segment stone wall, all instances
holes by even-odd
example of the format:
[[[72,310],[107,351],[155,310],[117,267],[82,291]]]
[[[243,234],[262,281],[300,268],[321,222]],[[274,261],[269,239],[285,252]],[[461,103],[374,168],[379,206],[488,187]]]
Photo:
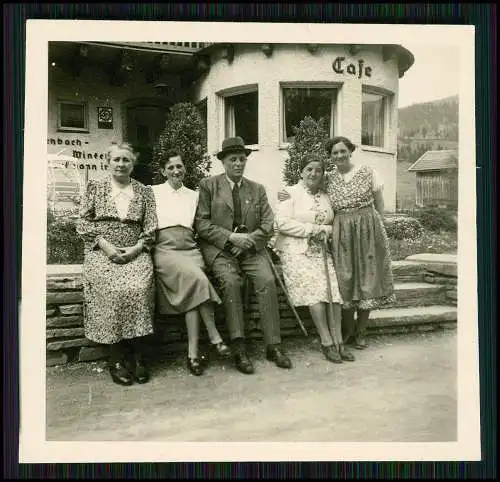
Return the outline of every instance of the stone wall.
[[[379,314],[375,312],[368,328],[368,333],[406,333],[412,331],[426,331],[442,328],[452,328],[456,326],[457,289],[456,266],[446,265],[436,265],[424,266],[415,262],[393,262],[394,281],[400,285],[395,294],[399,300],[394,306],[395,310],[379,310]],[[85,338],[83,326],[83,298],[82,269],[81,265],[68,265],[64,266],[52,265],[47,268],[46,317],[47,366],[64,364],[71,361],[85,362],[107,357],[107,348]],[[157,316],[155,320],[155,334],[149,337],[152,347],[168,345],[168,351],[174,353],[186,350],[187,335],[183,316],[170,317]],[[246,333],[249,338],[263,339],[259,323],[260,317],[256,298],[251,286],[247,286],[245,300]],[[279,307],[281,322],[281,332],[284,338],[303,335],[291,309],[288,305],[283,291],[277,285]],[[307,308],[299,307],[297,311],[309,334],[316,338],[316,332]],[[216,323],[223,338],[228,341],[228,333],[222,306],[216,310]],[[434,312],[431,305],[444,305],[450,305],[451,310]],[[200,330],[200,339],[202,344],[209,342],[203,325]],[[405,290],[400,288],[402,283],[410,283]],[[437,290],[428,289],[433,285],[439,285]],[[426,288],[419,283],[430,283]]]

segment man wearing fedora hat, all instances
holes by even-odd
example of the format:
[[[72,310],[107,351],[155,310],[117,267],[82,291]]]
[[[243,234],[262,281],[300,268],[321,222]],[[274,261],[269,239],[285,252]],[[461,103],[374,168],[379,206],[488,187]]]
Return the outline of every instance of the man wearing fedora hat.
[[[250,374],[254,372],[254,367],[245,350],[244,322],[242,296],[243,274],[247,275],[252,281],[258,300],[266,350],[266,358],[282,368],[291,368],[291,362],[281,348],[280,325],[277,291],[274,276],[265,252],[268,240],[273,233],[274,215],[268,201],[264,186],[249,180],[243,176],[247,158],[251,151],[245,145],[241,136],[224,139],[221,151],[216,154],[225,168],[225,173],[204,179],[200,182],[198,206],[195,223],[195,228],[199,237],[199,245],[208,268],[212,270],[221,287],[227,322],[233,346],[236,367],[241,373]]]

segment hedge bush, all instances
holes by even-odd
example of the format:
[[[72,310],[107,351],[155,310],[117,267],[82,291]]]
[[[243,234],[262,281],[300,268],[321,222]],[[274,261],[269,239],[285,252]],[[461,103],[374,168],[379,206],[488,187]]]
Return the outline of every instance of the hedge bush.
[[[453,213],[445,209],[434,207],[425,207],[427,208],[422,208],[415,212],[414,215],[421,223],[425,229],[434,232],[446,231],[447,232],[457,232],[457,220]]]
[[[397,216],[385,220],[386,231],[389,238],[397,240],[415,240],[422,236],[424,228],[419,220],[409,216]]]
[[[55,213],[49,209],[47,212],[47,264],[79,264],[83,263],[83,241],[76,231],[76,224],[77,214],[73,211],[61,212]]]
[[[300,123],[298,127],[293,127],[295,138],[288,151],[290,157],[285,160],[285,164],[283,172],[283,179],[287,185],[294,185],[300,180],[301,176],[300,164],[303,157],[309,154],[315,154],[327,162],[328,157],[324,148],[326,142],[329,138],[328,131],[326,125],[327,120],[323,118],[318,121],[307,115]]]
[[[158,184],[166,181],[160,172],[160,162],[170,149],[177,149],[181,154],[186,170],[184,181],[185,186],[191,189],[197,189],[200,180],[208,175],[211,165],[210,156],[205,152],[206,138],[206,129],[205,124],[197,108],[192,103],[184,102],[173,105],[170,109],[165,122],[165,126],[153,148],[152,170],[153,174],[153,184]]]

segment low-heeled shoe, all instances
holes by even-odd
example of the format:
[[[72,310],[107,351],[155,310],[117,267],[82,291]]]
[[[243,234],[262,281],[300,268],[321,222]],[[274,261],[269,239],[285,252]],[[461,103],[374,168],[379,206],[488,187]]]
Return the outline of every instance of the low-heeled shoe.
[[[189,370],[193,375],[197,376],[201,376],[204,372],[205,364],[198,358],[196,358],[192,359],[188,357],[187,360],[187,365]]]
[[[131,373],[127,369],[123,363],[119,362],[115,362],[110,366],[109,370],[113,381],[117,384],[125,386],[129,386],[133,384],[133,377]]]
[[[339,352],[334,345],[323,345],[322,344],[321,349],[326,359],[334,363],[342,363],[343,361],[341,356]]]

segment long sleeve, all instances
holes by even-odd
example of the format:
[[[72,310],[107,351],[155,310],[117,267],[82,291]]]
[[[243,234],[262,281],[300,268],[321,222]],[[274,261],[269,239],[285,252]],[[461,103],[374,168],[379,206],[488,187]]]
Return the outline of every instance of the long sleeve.
[[[106,227],[98,221],[95,220],[96,184],[91,180],[89,180],[85,192],[83,196],[79,213],[79,218],[76,223],[76,231],[88,246],[92,249],[96,248],[100,238],[102,237],[105,231]]]
[[[268,201],[266,192],[264,187],[262,185],[260,188],[258,204],[261,208],[260,218],[261,220],[260,225],[257,229],[250,233],[250,235],[253,239],[255,241],[257,250],[263,249],[266,245],[269,238],[273,235],[274,231],[275,215]]]
[[[138,238],[144,240],[144,249],[149,252],[155,243],[156,235],[156,231],[158,224],[157,220],[156,207],[153,191],[150,186],[146,186],[143,192],[144,198],[144,209],[143,228],[140,237]]]
[[[195,219],[195,229],[199,237],[200,238],[215,246],[221,250],[223,250],[231,234],[231,231],[216,224],[211,221],[211,194],[207,188],[206,183],[202,180],[199,186],[199,196],[197,209]]]
[[[313,233],[314,224],[301,222],[293,217],[295,199],[292,193],[292,196],[288,199],[279,203],[276,212],[276,225],[279,232],[280,233],[287,236],[298,237],[303,238],[308,237]]]

